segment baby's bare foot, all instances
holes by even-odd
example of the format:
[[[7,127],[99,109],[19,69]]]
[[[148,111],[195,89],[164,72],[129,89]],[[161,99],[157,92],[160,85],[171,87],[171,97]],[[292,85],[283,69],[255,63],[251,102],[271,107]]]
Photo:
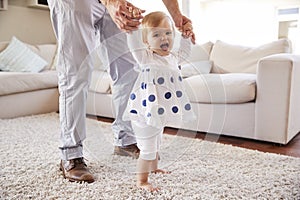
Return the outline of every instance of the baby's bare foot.
[[[161,169],[157,169],[151,172],[156,174],[158,173],[165,174],[169,174],[172,172],[170,171],[163,170]]]
[[[145,190],[151,192],[155,192],[160,190],[161,189],[157,187],[153,187],[153,185],[147,182],[145,183],[139,183],[138,182],[137,187]]]

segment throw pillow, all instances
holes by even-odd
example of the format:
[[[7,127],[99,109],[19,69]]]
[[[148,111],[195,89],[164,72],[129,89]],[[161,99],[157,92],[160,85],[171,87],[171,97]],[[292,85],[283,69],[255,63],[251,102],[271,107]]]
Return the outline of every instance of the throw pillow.
[[[223,42],[219,40],[213,46],[210,58],[213,62],[213,67],[212,72],[215,73],[254,73],[255,75],[258,61],[262,58],[269,55],[281,53],[290,53],[290,43],[288,39],[279,39],[279,40],[266,44],[262,45],[258,47],[249,47],[237,45],[233,45]]]
[[[54,55],[51,63],[49,67],[49,70],[56,70],[57,65],[58,61],[58,47],[56,44],[56,47]]]
[[[55,70],[55,67],[54,69],[51,67],[53,67],[52,65],[54,61],[55,57],[56,49],[57,49],[56,44],[47,44],[29,45],[27,44],[28,47],[35,53],[45,60],[48,64],[47,66],[43,68],[43,71],[49,70]]]
[[[1,52],[8,46],[9,42],[10,41],[6,42],[0,42],[0,52]]]
[[[202,44],[200,45],[198,44],[192,45],[192,51],[190,57],[188,59],[189,62],[193,62],[203,60],[209,60],[209,51],[211,50],[207,49],[207,48],[209,43],[204,43],[206,44]]]
[[[206,74],[210,73],[212,66],[212,62],[207,60],[203,60],[205,61],[197,61],[189,63],[183,64],[181,67],[181,73],[182,77],[187,78],[185,77],[190,77],[195,75]]]
[[[192,45],[192,52],[190,56],[187,60],[189,61],[187,62],[193,62],[203,60],[209,60],[209,56],[213,45],[213,43],[209,41],[209,42],[204,43],[202,44],[198,44]],[[173,48],[173,52],[179,51],[178,50],[180,46],[181,34],[179,31],[178,31],[176,31],[175,34],[175,36]]]
[[[40,72],[48,63],[42,58],[38,55],[33,52],[28,46],[19,40],[15,37],[13,37],[11,41],[7,47],[0,53],[0,69],[4,71],[17,72]]]

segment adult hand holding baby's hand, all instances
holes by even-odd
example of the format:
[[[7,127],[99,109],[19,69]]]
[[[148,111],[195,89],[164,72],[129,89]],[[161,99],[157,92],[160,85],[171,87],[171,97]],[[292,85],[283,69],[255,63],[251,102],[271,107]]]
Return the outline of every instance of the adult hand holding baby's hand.
[[[112,19],[118,27],[120,29],[124,31],[129,32],[137,29],[140,24],[140,20],[143,18],[142,13],[146,12],[136,7],[132,4],[124,0],[101,0],[101,1],[106,7]]]

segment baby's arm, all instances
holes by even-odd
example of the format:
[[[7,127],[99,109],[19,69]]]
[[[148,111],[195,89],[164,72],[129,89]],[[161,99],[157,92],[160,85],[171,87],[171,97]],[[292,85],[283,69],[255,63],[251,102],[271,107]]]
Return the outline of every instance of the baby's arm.
[[[141,29],[138,29],[138,30],[127,33],[127,41],[129,49],[133,56],[139,64],[141,64],[145,53],[146,47],[142,42],[142,33]]]
[[[181,36],[180,45],[178,52],[177,51],[178,63],[180,64],[187,61],[191,54],[192,48],[192,42],[190,38],[184,38],[184,36]]]
[[[180,43],[180,45],[178,53],[178,61],[180,65],[183,62],[188,60],[188,58],[191,54],[192,43],[195,44],[195,36],[193,30],[193,28],[191,22],[187,22],[187,23],[183,25],[181,31],[182,31],[182,35]]]

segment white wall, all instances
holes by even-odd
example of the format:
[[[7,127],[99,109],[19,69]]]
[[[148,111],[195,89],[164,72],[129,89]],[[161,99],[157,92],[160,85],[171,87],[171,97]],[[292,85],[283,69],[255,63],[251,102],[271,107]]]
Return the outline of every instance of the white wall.
[[[9,0],[8,11],[0,11],[0,41],[9,41],[13,35],[25,42],[33,44],[50,43],[55,43],[56,41],[52,28],[49,14],[49,10],[44,10],[33,8],[27,8],[26,1],[22,0]]]
[[[198,43],[210,41],[214,41],[218,39],[237,44],[254,46],[277,39],[278,29],[278,25],[275,10],[277,6],[297,5],[300,6],[300,0],[179,0],[180,5],[188,1],[190,5],[190,18],[192,19]],[[56,41],[53,33],[48,10],[42,10],[27,7],[25,0],[9,0],[8,11],[0,11],[0,41],[8,41],[14,35],[26,42],[34,44],[47,43],[55,43]],[[156,10],[162,10],[167,12],[161,0],[131,0],[131,2],[140,7],[147,10],[147,13]]]
[[[198,0],[189,0],[191,5],[190,10],[190,16],[193,21],[194,27],[199,44],[208,41],[222,40],[231,43],[251,46],[255,46],[278,39],[278,25],[276,9],[279,6],[295,5],[300,6],[300,0],[212,0],[201,2]]]
[[[146,11],[145,14],[147,14],[154,11],[162,11],[167,13],[168,15],[168,11],[162,1],[163,0],[129,0],[132,4],[140,8],[140,9],[144,9]],[[185,0],[178,0],[179,6],[181,10],[182,8],[182,1],[187,1]]]
[[[44,10],[33,8],[27,7],[26,0],[9,0],[9,5],[7,11],[0,11],[0,41],[9,41],[13,35],[24,41],[30,43],[34,44],[47,43],[54,43],[56,42],[54,34],[52,28],[49,14],[49,10]],[[152,0],[154,1],[146,0],[143,1],[139,0],[129,0],[133,3],[143,9],[147,9],[147,13],[153,11],[157,10],[161,10],[167,12],[167,10],[161,0]],[[181,0],[178,1],[181,2]]]

